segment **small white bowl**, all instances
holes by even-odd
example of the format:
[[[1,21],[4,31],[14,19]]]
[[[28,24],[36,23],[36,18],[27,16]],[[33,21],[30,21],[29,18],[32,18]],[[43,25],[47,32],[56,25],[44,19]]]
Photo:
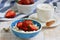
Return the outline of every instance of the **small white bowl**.
[[[36,3],[29,5],[23,5],[16,3],[19,14],[20,13],[29,14],[34,12],[32,11],[34,11],[36,7]]]

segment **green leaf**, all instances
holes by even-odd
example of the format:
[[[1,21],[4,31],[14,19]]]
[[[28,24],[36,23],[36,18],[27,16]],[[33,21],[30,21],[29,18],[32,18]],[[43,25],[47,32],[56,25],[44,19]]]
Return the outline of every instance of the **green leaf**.
[[[15,0],[15,2],[18,2],[18,0]]]

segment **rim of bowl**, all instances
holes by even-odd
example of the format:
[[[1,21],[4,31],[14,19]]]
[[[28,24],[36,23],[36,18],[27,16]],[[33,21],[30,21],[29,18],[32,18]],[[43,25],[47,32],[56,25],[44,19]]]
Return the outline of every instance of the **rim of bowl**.
[[[14,30],[11,26],[10,24],[10,29],[16,32],[21,33],[27,33],[25,34],[30,33],[34,33],[42,30],[42,25],[37,31],[25,32]],[[41,25],[40,22],[37,21],[37,20],[29,18],[22,18],[24,19],[28,19],[36,21]],[[15,19],[11,24],[16,21]],[[18,18],[18,20],[19,20],[19,19]]]
[[[47,10],[48,11],[53,9],[54,11],[54,7],[51,5],[46,3],[44,4],[39,4],[37,5],[37,9],[45,10],[46,11]],[[39,7],[43,6],[41,5],[46,5],[46,4],[51,6],[51,9],[47,9],[45,8],[46,9],[40,8]]]

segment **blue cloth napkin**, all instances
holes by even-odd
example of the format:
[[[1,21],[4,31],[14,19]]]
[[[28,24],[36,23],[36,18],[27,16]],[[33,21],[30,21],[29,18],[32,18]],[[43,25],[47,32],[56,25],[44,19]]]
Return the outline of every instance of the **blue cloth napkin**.
[[[7,3],[11,5],[7,6],[7,4],[4,4],[9,0],[2,0],[0,4],[0,12],[2,12],[2,13],[9,9],[11,7],[12,7],[15,2],[16,1],[12,1],[9,3]],[[47,0],[43,2],[45,3],[49,3],[55,0]],[[6,5],[5,7],[3,6]],[[60,0],[57,0],[59,1],[60,1]]]

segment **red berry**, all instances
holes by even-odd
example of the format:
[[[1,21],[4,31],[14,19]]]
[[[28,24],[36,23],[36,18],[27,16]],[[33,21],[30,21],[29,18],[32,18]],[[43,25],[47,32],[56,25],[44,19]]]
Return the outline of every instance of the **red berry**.
[[[23,22],[18,22],[17,25],[18,28],[21,29],[22,29]]]
[[[25,31],[28,31],[28,28],[26,27],[21,28]]]
[[[22,2],[20,1],[18,1],[18,4],[22,4]]]
[[[29,26],[29,24],[33,24],[31,20],[24,20],[23,25],[25,27]]]
[[[29,25],[29,26],[32,31],[37,30],[39,30],[37,29],[39,28],[34,25]]]
[[[21,2],[25,5],[29,5],[30,3],[30,1],[28,0],[21,0],[24,2]]]
[[[14,18],[16,15],[15,11],[11,10],[8,10],[6,14],[5,15],[6,18]]]
[[[29,5],[31,3],[30,0],[21,0],[17,2],[20,4],[25,5]]]
[[[34,2],[34,0],[30,0],[30,4],[33,4]]]

